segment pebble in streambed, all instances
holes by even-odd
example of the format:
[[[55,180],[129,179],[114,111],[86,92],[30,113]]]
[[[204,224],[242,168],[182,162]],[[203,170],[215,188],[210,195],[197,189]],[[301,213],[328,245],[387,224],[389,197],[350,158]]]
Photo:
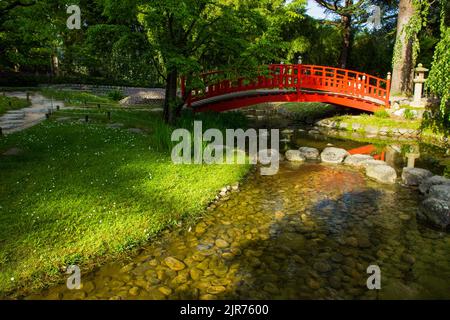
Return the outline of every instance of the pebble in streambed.
[[[309,163],[294,167],[284,162],[276,176],[260,176],[256,173],[235,193],[231,193],[227,201],[220,202],[189,230],[182,229],[164,233],[155,243],[143,248],[142,253],[130,261],[111,263],[82,278],[83,288],[72,291],[63,286],[54,287],[38,296],[49,299],[290,299],[367,299],[416,298],[450,298],[449,282],[441,280],[450,278],[449,236],[418,225],[415,219],[417,201],[411,191],[395,186],[383,186],[369,180],[359,171],[342,166],[327,166]],[[374,264],[379,265],[382,271],[382,291],[367,290],[367,267]]]

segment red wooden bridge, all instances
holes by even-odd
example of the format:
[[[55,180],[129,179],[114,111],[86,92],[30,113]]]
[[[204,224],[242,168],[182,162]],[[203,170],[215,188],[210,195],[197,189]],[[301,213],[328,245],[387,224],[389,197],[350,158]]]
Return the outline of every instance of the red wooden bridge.
[[[267,102],[323,102],[373,112],[381,108],[389,108],[390,74],[386,80],[366,74],[349,70],[324,66],[306,65],[294,65],[275,64],[267,66],[267,71],[257,76],[253,79],[237,78],[235,80],[221,79],[221,72],[212,72],[202,75],[206,87],[192,90],[188,96],[187,105],[195,111],[224,111]],[[185,81],[182,79],[181,88],[184,97],[185,91]]]

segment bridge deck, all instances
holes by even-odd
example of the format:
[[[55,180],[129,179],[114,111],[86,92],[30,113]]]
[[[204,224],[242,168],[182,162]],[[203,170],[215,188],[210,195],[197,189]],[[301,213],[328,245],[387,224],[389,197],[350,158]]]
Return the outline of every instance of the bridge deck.
[[[233,100],[237,98],[247,97],[252,96],[275,95],[292,94],[297,94],[297,90],[281,89],[256,89],[258,90],[253,90],[229,93],[218,96],[207,98],[193,102],[191,105],[194,108],[202,106],[206,104],[213,104],[218,102],[222,102],[228,100]],[[358,97],[347,94],[318,90],[311,90],[303,89],[298,92],[305,94],[314,94],[335,95],[344,97],[355,98],[359,98],[373,103],[382,105],[384,101],[380,99],[376,99],[372,97],[366,96],[362,96]]]
[[[389,96],[390,78],[386,80],[355,71],[329,67],[304,65],[268,65],[269,74],[257,76],[254,80],[242,78],[234,80],[207,80],[211,76],[217,76],[221,72],[214,72],[203,75],[206,88],[192,90],[187,105],[197,111],[204,111],[208,110],[223,111],[248,106],[254,104],[268,102],[324,102],[369,111],[373,111],[385,107],[389,107]],[[182,92],[186,84],[182,81]]]

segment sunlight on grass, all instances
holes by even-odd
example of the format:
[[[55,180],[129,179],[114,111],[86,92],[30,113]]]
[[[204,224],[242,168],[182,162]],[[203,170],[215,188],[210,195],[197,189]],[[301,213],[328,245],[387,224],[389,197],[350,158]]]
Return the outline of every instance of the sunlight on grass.
[[[25,108],[31,105],[31,102],[27,101],[26,99],[22,99],[14,97],[8,97],[0,95],[0,116],[11,110],[15,110]]]
[[[380,128],[382,127],[393,128],[420,129],[420,120],[401,120],[389,118],[379,117],[372,115],[363,114],[359,116],[351,116],[347,115],[330,118],[335,121],[345,122],[351,124],[357,124],[374,126]]]
[[[143,243],[163,229],[185,218],[199,215],[221,187],[239,180],[248,172],[249,165],[173,165],[168,152],[170,135],[158,137],[157,130],[166,126],[163,136],[171,133],[170,127],[144,113],[115,113],[115,120],[130,126],[138,126],[147,130],[147,134],[134,134],[122,129],[109,129],[104,124],[104,114],[92,112],[93,124],[84,124],[77,121],[66,123],[48,121],[27,131],[11,135],[0,141],[0,152],[14,146],[24,151],[19,156],[0,156],[0,263],[2,271],[0,275],[0,292],[6,292],[26,283],[34,288],[58,279],[61,274],[61,268],[71,263],[90,265],[97,258],[110,258],[129,248]],[[224,125],[228,121],[212,116],[202,115],[210,127],[220,122]],[[78,119],[79,114],[73,112],[74,119]],[[211,117],[209,124],[205,119]],[[192,118],[184,121],[192,122]]]
[[[108,104],[115,105],[118,103],[110,98],[106,96],[100,96],[87,92],[72,90],[57,90],[55,89],[47,88],[40,91],[43,96],[57,100],[60,100],[75,106],[79,105],[94,104]]]

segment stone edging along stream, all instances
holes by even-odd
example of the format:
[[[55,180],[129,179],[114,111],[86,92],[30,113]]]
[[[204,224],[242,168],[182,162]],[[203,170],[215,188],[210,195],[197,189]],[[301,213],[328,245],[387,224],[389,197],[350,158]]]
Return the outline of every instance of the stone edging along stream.
[[[424,142],[436,145],[442,147],[449,147],[450,141],[445,135],[438,135],[426,132],[426,133],[419,129],[417,130],[408,128],[396,127],[387,127],[383,126],[379,127],[374,125],[366,125],[358,123],[351,123],[343,121],[338,121],[331,118],[318,120],[315,124],[317,128],[328,130],[333,130],[338,132],[359,133],[363,133],[363,136],[368,137],[376,137],[382,139],[387,139],[392,138],[404,140],[418,139]]]
[[[419,168],[411,168],[405,167],[402,172],[400,185],[417,189],[424,195],[424,199],[421,203],[417,213],[418,217],[434,227],[444,230],[450,231],[450,179],[446,178],[442,176],[434,175],[428,170]],[[327,147],[320,153],[318,149],[309,147],[300,147],[299,149],[289,150],[285,151],[285,157],[286,161],[301,163],[309,160],[329,164],[342,164],[365,170],[365,174],[370,178],[381,183],[388,184],[400,183],[396,170],[384,161],[376,160],[371,155],[356,154],[350,155],[347,150],[334,147]],[[213,210],[219,201],[227,201],[232,192],[239,192],[239,183],[223,187],[213,201],[208,205],[207,210]],[[284,158],[280,154],[280,159]]]
[[[407,187],[418,188],[425,198],[421,203],[417,213],[420,218],[433,226],[441,229],[450,231],[450,180],[442,176],[434,175],[426,169],[405,167],[402,172],[401,179],[401,185]],[[368,177],[381,183],[390,184],[394,184],[398,182],[397,172],[394,168],[390,166],[384,161],[376,160],[370,155],[357,154],[351,155],[344,149],[332,147],[327,147],[320,153],[318,149],[307,147],[302,147],[297,150],[288,150],[285,154],[287,160],[293,162],[303,162],[307,160],[321,161],[322,163],[335,164],[345,164],[356,168],[365,169],[365,173]]]

